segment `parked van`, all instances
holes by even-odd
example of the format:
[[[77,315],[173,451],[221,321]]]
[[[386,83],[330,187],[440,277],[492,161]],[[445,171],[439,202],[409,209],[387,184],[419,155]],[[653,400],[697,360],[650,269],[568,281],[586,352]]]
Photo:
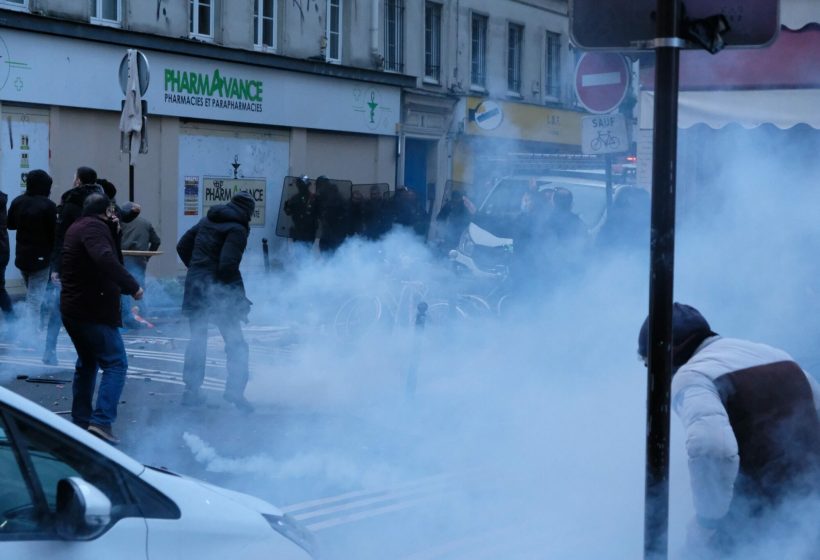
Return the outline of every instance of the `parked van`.
[[[258,498],[219,487],[161,469],[145,466],[64,419],[11,391],[0,387],[0,559],[97,560],[110,557],[120,560],[179,559],[215,560],[230,559],[305,560],[316,557],[314,539],[308,531],[276,507]]]

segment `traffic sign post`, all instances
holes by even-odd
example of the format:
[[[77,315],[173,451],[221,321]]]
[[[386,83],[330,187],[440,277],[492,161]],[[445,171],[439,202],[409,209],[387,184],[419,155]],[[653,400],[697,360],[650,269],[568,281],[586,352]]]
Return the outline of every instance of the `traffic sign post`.
[[[623,56],[613,53],[597,53],[584,53],[580,58],[576,67],[574,83],[577,98],[583,107],[592,113],[600,114],[612,112],[622,103],[628,92],[630,80],[629,65]]]
[[[764,46],[774,41],[779,30],[779,0],[685,0],[569,0],[570,33],[572,42],[581,49],[625,51],[654,50],[656,54],[652,181],[648,340],[646,464],[644,524],[644,559],[664,560],[668,552],[670,399],[672,371],[672,335],[677,129],[680,50],[686,48],[703,48],[714,54],[724,47]]]

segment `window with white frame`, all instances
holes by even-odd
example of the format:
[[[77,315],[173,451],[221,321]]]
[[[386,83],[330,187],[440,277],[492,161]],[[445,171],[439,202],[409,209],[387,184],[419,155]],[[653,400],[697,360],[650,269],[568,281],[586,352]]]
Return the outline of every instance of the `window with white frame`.
[[[121,25],[121,0],[90,0],[91,8],[91,22],[94,23],[109,25]]]
[[[0,0],[0,8],[24,9],[28,9],[28,0]]]
[[[327,18],[326,37],[327,41],[326,52],[326,59],[328,62],[341,63],[342,57],[342,7],[343,0],[327,0]]]
[[[214,35],[214,4],[215,0],[189,0],[189,37],[207,40],[212,40]]]
[[[486,63],[487,35],[488,17],[483,15],[473,13],[471,19],[471,85],[475,88],[485,89],[486,85]]]
[[[545,64],[544,87],[544,95],[548,98],[555,99],[559,99],[561,95],[561,34],[547,31],[545,45]]]
[[[425,78],[437,82],[440,80],[441,72],[441,25],[442,7],[439,3],[427,1],[425,7]]]
[[[396,72],[403,72],[404,66],[403,40],[404,31],[403,27],[404,13],[404,4],[403,0],[385,0],[385,30],[384,34],[385,40],[385,70]]]
[[[522,52],[523,25],[508,23],[507,68],[507,90],[520,95],[521,87]]]
[[[276,46],[276,22],[277,0],[254,0],[254,45],[261,50],[275,50]]]

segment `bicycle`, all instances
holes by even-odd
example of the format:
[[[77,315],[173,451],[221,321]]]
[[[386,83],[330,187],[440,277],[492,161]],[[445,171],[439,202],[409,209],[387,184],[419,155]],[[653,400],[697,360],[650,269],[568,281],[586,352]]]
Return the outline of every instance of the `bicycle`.
[[[336,313],[334,320],[334,330],[339,337],[358,337],[374,331],[380,327],[392,330],[399,328],[410,328],[416,323],[421,302],[426,305],[425,318],[425,325],[436,327],[457,320],[462,320],[490,314],[490,307],[481,297],[471,294],[455,294],[449,297],[431,297],[425,282],[400,280],[401,290],[397,293],[386,286],[377,293],[361,294],[353,295],[342,303]]]
[[[611,148],[618,148],[620,143],[620,139],[609,131],[598,130],[596,138],[591,141],[590,146],[593,151],[599,151],[602,147]]]

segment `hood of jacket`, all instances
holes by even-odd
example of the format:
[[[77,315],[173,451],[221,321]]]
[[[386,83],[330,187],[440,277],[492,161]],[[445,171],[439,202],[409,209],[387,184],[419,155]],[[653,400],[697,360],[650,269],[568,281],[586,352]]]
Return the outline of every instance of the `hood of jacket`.
[[[65,204],[75,204],[82,207],[83,203],[88,196],[95,193],[100,194],[105,194],[99,185],[93,184],[83,185],[71,189],[64,194],[61,201]]]
[[[214,223],[225,223],[230,222],[237,223],[248,229],[250,217],[246,211],[234,203],[229,203],[222,205],[217,205],[210,208],[207,214],[207,218]]]
[[[49,197],[51,192],[51,186],[43,184],[35,184],[27,184],[25,192],[26,194],[32,196],[40,196]]]

